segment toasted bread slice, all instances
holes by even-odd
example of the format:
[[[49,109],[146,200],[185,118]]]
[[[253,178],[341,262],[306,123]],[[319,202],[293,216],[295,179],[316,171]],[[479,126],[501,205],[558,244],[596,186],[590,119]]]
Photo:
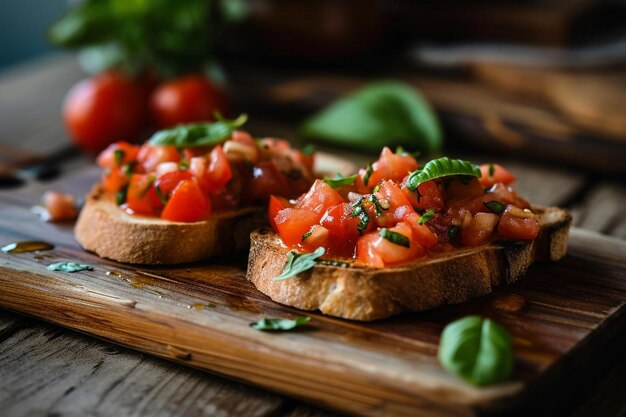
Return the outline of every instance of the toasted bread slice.
[[[412,262],[401,266],[378,269],[353,265],[346,267],[318,264],[313,268],[287,280],[277,281],[272,280],[282,272],[289,249],[283,245],[278,235],[266,229],[256,230],[251,236],[251,249],[246,277],[262,292],[276,302],[307,310],[319,309],[322,313],[347,319],[367,321],[385,318],[406,311],[421,311],[447,304],[459,303],[492,292],[493,286],[513,283],[525,274],[526,270],[534,260],[558,260],[566,254],[568,233],[572,218],[568,211],[556,208],[533,207],[534,212],[540,213],[541,232],[535,241],[529,242],[494,243],[477,247],[463,248],[451,253]]]
[[[246,250],[249,246],[249,235],[251,231],[267,224],[265,207],[249,207],[236,210],[213,213],[209,220],[191,223],[173,222],[151,217],[131,215],[118,208],[114,201],[114,196],[104,192],[97,184],[92,190],[79,216],[75,229],[75,237],[82,247],[99,255],[120,262],[138,264],[171,264],[191,262],[210,257]]]

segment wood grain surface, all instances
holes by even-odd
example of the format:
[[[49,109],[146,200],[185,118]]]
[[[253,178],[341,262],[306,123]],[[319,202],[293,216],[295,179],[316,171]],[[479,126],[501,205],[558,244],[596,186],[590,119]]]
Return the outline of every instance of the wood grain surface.
[[[603,344],[624,328],[626,292],[626,243],[579,230],[573,231],[569,255],[560,263],[533,266],[525,280],[509,288],[499,288],[494,295],[468,303],[366,324],[333,319],[314,313],[312,323],[301,331],[285,334],[268,334],[251,329],[247,324],[266,316],[292,317],[303,313],[271,302],[245,280],[245,257],[174,267],[136,269],[102,260],[81,250],[72,237],[71,225],[41,224],[28,209],[37,196],[31,187],[11,192],[0,192],[0,243],[38,238],[58,245],[53,251],[15,255],[0,253],[0,305],[188,365],[223,374],[337,410],[360,415],[413,415],[418,411],[424,415],[466,415],[519,408],[533,399],[550,393],[556,385],[564,383],[563,375],[576,375],[577,369],[568,358],[577,357],[593,359]],[[516,357],[516,373],[510,382],[484,389],[473,388],[439,368],[436,355],[439,333],[445,324],[470,312],[491,317],[506,326],[513,335]],[[55,188],[77,191],[86,190],[97,174],[91,169],[56,182]],[[94,271],[71,274],[47,271],[46,265],[62,259],[75,260],[96,266]],[[525,298],[529,308],[516,312],[507,312],[497,309],[498,299],[513,293]],[[106,273],[120,270],[121,276]]]

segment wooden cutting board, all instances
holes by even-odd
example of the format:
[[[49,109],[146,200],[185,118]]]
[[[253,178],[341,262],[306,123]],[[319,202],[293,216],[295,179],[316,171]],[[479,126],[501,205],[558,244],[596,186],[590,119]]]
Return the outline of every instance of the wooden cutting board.
[[[135,268],[104,260],[83,251],[72,238],[72,224],[57,225],[42,223],[29,211],[44,188],[32,186],[11,191],[0,191],[0,244],[40,238],[57,246],[51,251],[16,254],[0,253],[0,306],[5,307],[184,364],[214,372],[350,414],[373,416],[427,416],[505,413],[549,401],[566,386],[584,382],[585,373],[621,346],[615,340],[626,328],[626,242],[577,229],[572,230],[569,254],[560,263],[533,265],[526,278],[514,286],[498,288],[493,295],[462,304],[418,314],[408,314],[372,323],[346,321],[278,305],[260,293],[245,279],[245,256],[173,267]],[[515,373],[509,382],[481,389],[468,385],[439,367],[436,356],[440,332],[448,322],[468,314],[478,314],[495,319],[511,331],[515,353]],[[309,314],[313,320],[301,330],[278,334],[255,331],[248,324],[264,317],[292,317]],[[78,194],[86,192],[98,174],[93,168],[57,182],[53,188]],[[65,273],[48,271],[45,266],[62,259],[94,265],[92,272]],[[505,311],[497,306],[513,294],[523,298],[528,306],[520,311]]]

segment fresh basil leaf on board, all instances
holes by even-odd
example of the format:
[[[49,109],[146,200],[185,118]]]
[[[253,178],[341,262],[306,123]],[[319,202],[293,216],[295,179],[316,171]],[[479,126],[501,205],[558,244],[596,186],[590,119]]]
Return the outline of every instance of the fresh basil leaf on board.
[[[294,277],[300,273],[312,268],[317,264],[316,260],[320,257],[324,255],[325,251],[324,247],[319,247],[313,252],[300,254],[293,252],[289,252],[287,260],[282,273],[273,279],[275,281],[279,281]]]
[[[302,316],[294,319],[274,318],[264,318],[258,321],[259,322],[250,323],[250,327],[251,327],[257,330],[270,331],[287,331],[303,325],[309,322],[311,319],[310,317]]]
[[[93,266],[87,265],[74,262],[59,262],[51,264],[47,268],[48,270],[55,271],[68,272],[72,273],[86,270],[89,271],[95,270]]]
[[[230,120],[226,119],[222,119],[215,122],[180,125],[170,129],[161,130],[157,132],[150,138],[149,143],[152,145],[157,145],[161,146],[168,145],[182,148],[187,147],[210,146],[220,144],[230,137],[233,132],[245,124],[247,120],[247,114],[242,114],[236,119]]]
[[[393,147],[400,146],[433,154],[439,153],[442,145],[442,132],[436,116],[429,104],[414,87],[400,82],[384,81],[370,84],[355,92],[338,100],[305,122],[301,128],[301,134],[305,137],[322,141],[330,144],[343,146],[371,152],[379,152],[383,146]]]
[[[468,161],[456,159],[451,159],[447,157],[443,157],[429,161],[422,169],[412,172],[407,180],[407,186],[411,191],[415,191],[419,185],[430,180],[444,177],[452,175],[461,175],[475,177],[479,178],[481,175],[480,167]]]
[[[482,386],[496,383],[506,380],[511,374],[513,370],[513,358],[511,337],[504,328],[491,320],[471,315],[455,321],[449,324],[444,328],[440,340],[438,356],[440,362],[444,368],[459,375],[468,382],[475,385]]]

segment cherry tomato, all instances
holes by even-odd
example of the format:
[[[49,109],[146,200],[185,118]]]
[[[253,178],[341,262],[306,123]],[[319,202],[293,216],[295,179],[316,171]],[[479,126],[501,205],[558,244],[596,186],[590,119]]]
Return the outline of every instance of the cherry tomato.
[[[497,183],[502,183],[506,185],[513,183],[517,179],[514,175],[499,164],[484,164],[480,166],[481,175],[480,182],[484,188],[490,187]]]
[[[195,178],[182,180],[174,190],[171,197],[165,206],[161,214],[161,218],[167,220],[181,222],[197,222],[205,219],[211,214],[211,202],[202,191]]]
[[[154,118],[160,127],[165,128],[185,123],[211,121],[215,119],[214,115],[216,111],[224,114],[226,109],[225,100],[221,91],[212,82],[202,75],[188,75],[162,84],[153,92],[150,102],[150,107]]]
[[[120,139],[135,139],[145,126],[146,122],[145,100],[142,88],[123,75],[113,72],[106,72],[78,83],[69,91],[64,103],[63,113],[65,125],[75,143],[82,149],[91,153],[97,153],[113,142]]]

